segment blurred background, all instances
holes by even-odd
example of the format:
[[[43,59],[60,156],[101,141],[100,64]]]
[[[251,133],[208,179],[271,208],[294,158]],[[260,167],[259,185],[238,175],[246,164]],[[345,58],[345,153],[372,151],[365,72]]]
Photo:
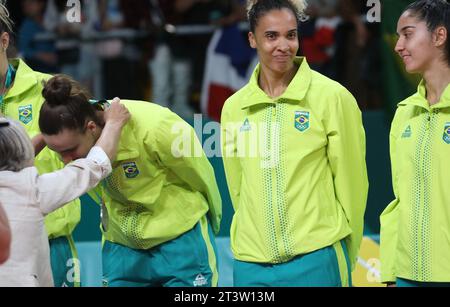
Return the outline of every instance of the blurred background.
[[[97,99],[117,97],[149,101],[168,107],[192,124],[194,114],[203,114],[203,124],[219,120],[223,101],[246,83],[257,61],[256,53],[248,46],[245,1],[239,0],[92,0],[78,1],[56,0],[9,0],[6,5],[15,23],[15,33],[9,57],[21,57],[36,71],[68,74],[85,85]],[[417,77],[406,74],[400,59],[393,51],[396,40],[396,21],[404,8],[411,0],[308,0],[308,14],[310,18],[299,26],[300,54],[306,56],[312,68],[344,85],[356,98],[363,115],[367,144],[367,162],[370,186],[365,222],[365,231],[370,252],[362,248],[361,264],[362,280],[369,281],[369,274],[376,274],[376,264],[368,260],[377,258],[377,247],[380,213],[393,198],[390,173],[388,139],[390,123],[397,103],[413,93],[419,81]],[[99,207],[85,195],[82,199],[82,220],[75,233],[82,263],[83,284],[100,286],[101,262],[100,252]],[[227,189],[221,159],[213,156],[212,160],[223,201],[224,216],[218,244],[222,256],[220,285],[231,285],[231,255],[228,238],[233,211]]]

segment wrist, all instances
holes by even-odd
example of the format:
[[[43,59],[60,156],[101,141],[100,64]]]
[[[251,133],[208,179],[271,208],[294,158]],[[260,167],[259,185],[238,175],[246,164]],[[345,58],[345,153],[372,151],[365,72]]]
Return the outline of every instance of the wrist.
[[[104,128],[110,130],[121,130],[123,128],[124,124],[123,122],[107,121]]]

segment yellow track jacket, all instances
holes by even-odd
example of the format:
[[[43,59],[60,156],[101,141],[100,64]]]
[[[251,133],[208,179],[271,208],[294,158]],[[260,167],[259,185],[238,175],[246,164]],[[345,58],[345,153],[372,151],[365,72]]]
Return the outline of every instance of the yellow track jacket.
[[[365,134],[362,124],[361,113],[353,96],[341,85],[310,69],[305,58],[298,58],[294,61],[300,66],[297,73],[284,93],[279,97],[271,99],[258,87],[259,64],[247,85],[227,100],[222,112],[222,151],[228,186],[235,211],[231,229],[231,246],[236,259],[249,262],[266,263],[279,263],[288,261],[298,255],[311,252],[330,245],[345,238],[348,246],[352,267],[355,263],[363,232],[363,220],[368,189],[365,159]]]

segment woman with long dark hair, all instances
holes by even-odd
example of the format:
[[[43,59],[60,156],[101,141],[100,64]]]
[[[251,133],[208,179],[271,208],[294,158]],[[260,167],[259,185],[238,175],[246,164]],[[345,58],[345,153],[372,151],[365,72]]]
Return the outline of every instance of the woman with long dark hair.
[[[384,211],[381,216],[381,262],[382,282],[395,283],[399,286],[434,286],[441,285],[450,286],[450,191],[447,186],[449,168],[447,164],[450,154],[450,2],[443,0],[419,0],[409,5],[398,20],[397,31],[399,36],[395,49],[402,59],[408,73],[420,74],[422,78],[416,93],[399,103],[391,128],[390,137],[390,149],[393,187],[395,198]]]

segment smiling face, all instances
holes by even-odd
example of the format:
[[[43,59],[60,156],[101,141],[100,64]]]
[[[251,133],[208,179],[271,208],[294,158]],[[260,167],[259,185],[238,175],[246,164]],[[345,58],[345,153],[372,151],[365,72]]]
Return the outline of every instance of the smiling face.
[[[249,32],[249,40],[251,47],[257,49],[258,54],[262,69],[267,69],[278,74],[283,74],[289,72],[292,68],[294,64],[293,62],[298,50],[299,46],[297,30],[297,20],[293,12],[288,9],[276,9],[268,12],[259,19],[254,32]]]
[[[399,36],[397,43],[394,50],[400,55],[404,62],[406,71],[410,73],[423,73],[430,68],[432,62],[442,57],[442,50],[436,47],[434,42],[433,35],[428,29],[425,21],[422,21],[411,15],[408,10],[401,15],[397,25],[397,32]]]

